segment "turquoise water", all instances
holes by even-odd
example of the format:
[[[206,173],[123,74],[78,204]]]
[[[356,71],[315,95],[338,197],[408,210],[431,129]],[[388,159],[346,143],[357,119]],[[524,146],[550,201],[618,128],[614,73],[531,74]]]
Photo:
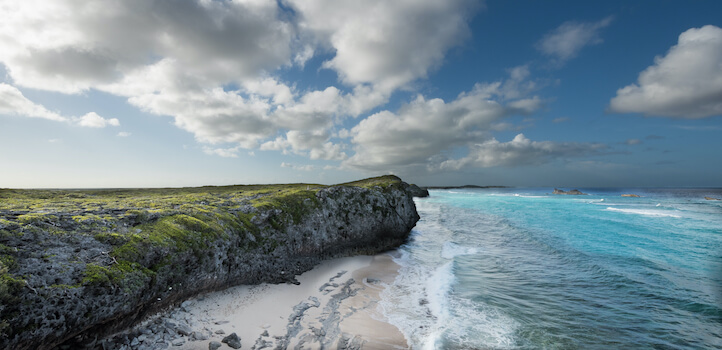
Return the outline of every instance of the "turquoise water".
[[[722,349],[722,201],[707,201],[704,196],[722,198],[721,189],[638,190],[582,189],[589,196],[560,196],[548,194],[549,189],[431,190],[431,197],[415,200],[421,219],[412,233],[411,241],[402,247],[395,259],[401,266],[399,278],[382,293],[381,305],[390,322],[400,327],[414,349]],[[621,193],[637,193],[641,198],[620,197]]]

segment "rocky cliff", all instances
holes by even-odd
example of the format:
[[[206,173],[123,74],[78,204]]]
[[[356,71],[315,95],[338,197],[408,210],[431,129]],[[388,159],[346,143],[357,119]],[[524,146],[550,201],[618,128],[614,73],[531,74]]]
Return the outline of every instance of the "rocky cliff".
[[[177,304],[196,294],[242,284],[295,282],[294,276],[308,270],[325,258],[384,251],[402,244],[419,218],[407,184],[392,175],[342,185],[330,186],[299,184],[291,185],[208,187],[185,189],[90,191],[50,191],[0,190],[0,349],[51,349],[59,346],[75,348],[94,339],[128,327],[152,313]]]

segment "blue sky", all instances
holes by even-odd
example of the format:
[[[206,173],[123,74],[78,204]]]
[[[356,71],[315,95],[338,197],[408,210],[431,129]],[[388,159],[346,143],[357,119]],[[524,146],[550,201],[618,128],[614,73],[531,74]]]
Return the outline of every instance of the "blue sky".
[[[384,1],[280,0],[207,1],[8,1],[0,1],[0,188],[150,187],[305,182],[329,184],[392,173],[418,185],[495,185],[577,187],[624,186],[722,186],[722,8],[720,1],[434,1],[426,0]]]

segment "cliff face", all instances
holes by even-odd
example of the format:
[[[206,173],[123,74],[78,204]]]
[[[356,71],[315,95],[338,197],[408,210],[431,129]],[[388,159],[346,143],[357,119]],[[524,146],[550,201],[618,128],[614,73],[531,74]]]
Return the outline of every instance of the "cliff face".
[[[0,198],[5,204],[0,207],[0,302],[0,349],[49,349],[64,343],[72,347],[90,342],[94,338],[126,328],[149,314],[179,303],[190,296],[239,284],[295,282],[294,276],[310,269],[323,259],[362,253],[375,253],[393,248],[403,243],[419,218],[407,184],[394,177],[382,177],[339,186],[298,185],[256,187],[248,186],[157,191],[152,196],[141,190],[108,193],[64,192],[0,191]]]

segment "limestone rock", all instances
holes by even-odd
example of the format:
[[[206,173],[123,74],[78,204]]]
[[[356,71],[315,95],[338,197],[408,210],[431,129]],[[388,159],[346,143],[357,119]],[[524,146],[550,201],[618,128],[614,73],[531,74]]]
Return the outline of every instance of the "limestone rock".
[[[222,347],[222,344],[219,342],[215,341],[211,341],[209,344],[209,350],[216,350]]]
[[[140,204],[124,207],[96,207],[89,209],[62,209],[47,213],[34,213],[27,209],[0,211],[3,234],[0,241],[15,263],[7,273],[10,278],[7,286],[8,300],[18,300],[0,305],[5,335],[0,338],[0,349],[51,349],[64,345],[72,349],[94,347],[105,337],[125,330],[149,316],[201,293],[220,290],[239,284],[293,283],[295,276],[311,269],[325,259],[362,254],[373,254],[397,247],[405,242],[419,218],[408,185],[392,175],[353,183],[324,187],[305,186],[275,197],[267,192],[247,197],[236,197],[228,191],[211,197],[224,203],[220,205],[202,201],[170,207],[160,210],[145,208]],[[160,320],[147,326],[160,346],[178,338],[177,334],[190,335],[193,330],[180,313],[175,319]],[[157,244],[151,239],[137,238],[155,234],[154,227],[162,226],[187,240]],[[209,214],[183,208],[201,205],[211,208],[212,220],[204,221]],[[81,190],[66,194],[57,191],[52,196],[87,196]],[[141,197],[144,190],[123,191],[123,195]],[[214,191],[206,188],[190,197]],[[17,217],[25,217],[27,221],[22,224]],[[114,196],[108,193],[88,196]],[[236,193],[245,191],[240,186]]]
[[[641,196],[634,194],[622,194],[621,197],[631,197],[638,198]]]

